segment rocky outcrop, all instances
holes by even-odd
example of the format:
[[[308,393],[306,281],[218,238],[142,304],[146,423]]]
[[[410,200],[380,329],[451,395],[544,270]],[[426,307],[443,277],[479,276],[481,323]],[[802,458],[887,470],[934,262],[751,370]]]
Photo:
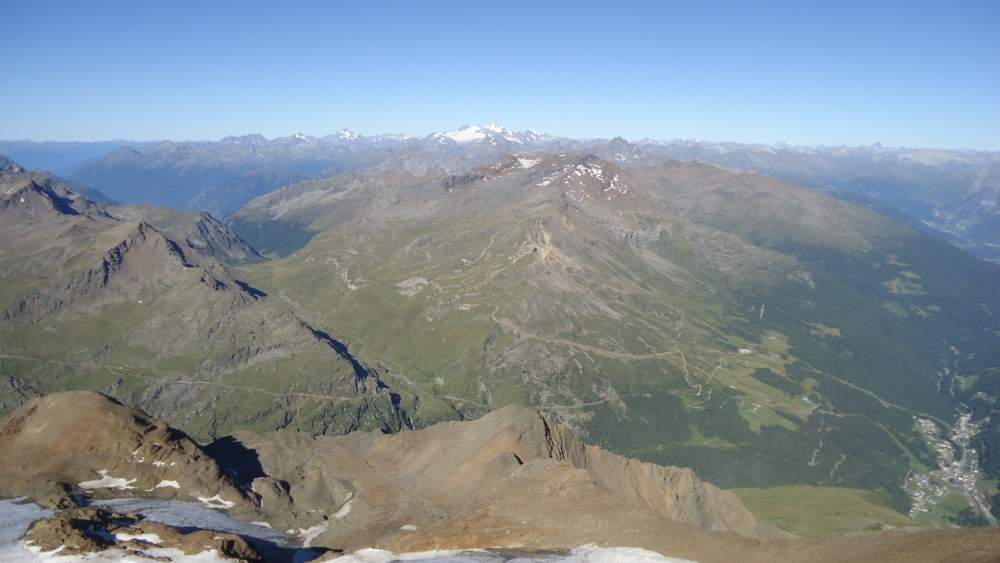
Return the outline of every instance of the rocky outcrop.
[[[0,466],[3,470],[0,480],[0,496],[30,496],[36,498],[48,498],[56,490],[67,490],[98,497],[136,496],[191,500],[205,504],[251,511],[256,508],[257,502],[233,484],[222,468],[197,444],[181,432],[105,396],[90,392],[68,392],[49,395],[31,400],[0,421]],[[56,499],[55,507],[67,505]]]
[[[173,240],[181,241],[201,254],[232,264],[248,264],[263,260],[256,250],[232,231],[229,227],[206,212],[185,211],[142,205],[108,207],[109,214],[126,221],[142,221],[148,223]]]
[[[39,396],[37,389],[29,383],[20,378],[10,375],[2,375],[0,378],[0,412],[7,412],[32,398]]]
[[[173,557],[166,556],[167,550],[178,551],[188,556],[212,552],[223,558],[251,563],[265,560],[260,552],[239,535],[209,530],[183,530],[157,522],[146,521],[134,514],[121,514],[98,508],[76,508],[61,512],[35,522],[24,537],[28,546],[40,552],[57,552],[59,556],[88,556],[99,553],[103,559],[122,559],[132,557],[141,560],[153,560],[172,561]]]

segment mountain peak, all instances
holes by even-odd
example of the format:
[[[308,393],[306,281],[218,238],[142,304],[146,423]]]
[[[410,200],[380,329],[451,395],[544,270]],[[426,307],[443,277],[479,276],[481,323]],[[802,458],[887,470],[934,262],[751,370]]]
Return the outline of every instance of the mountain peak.
[[[336,137],[346,140],[354,140],[358,139],[361,135],[349,129],[343,128],[336,131]]]
[[[484,139],[487,135],[482,127],[471,125],[465,125],[457,130],[441,133],[434,133],[431,137],[442,139],[449,139],[457,143],[462,144],[478,141]]]
[[[24,170],[17,162],[2,155],[0,155],[0,171],[5,171],[10,170],[14,172],[23,172]]]
[[[60,215],[79,215],[80,211],[77,207],[85,208],[92,204],[81,196],[68,192],[62,193],[47,182],[38,183],[17,166],[5,168],[0,176],[0,187],[2,191],[0,195],[0,211],[13,210],[20,216],[35,216],[39,212],[44,213],[53,212]]]
[[[440,133],[433,133],[430,137],[441,141],[450,140],[462,145],[480,142],[494,144],[505,142],[522,145],[528,142],[532,142],[542,138],[542,136],[533,131],[517,132],[512,131],[500,124],[493,122],[482,125],[464,125],[457,130]]]
[[[143,154],[136,149],[130,146],[122,146],[112,151],[104,160],[112,163],[122,161],[134,160],[143,158]]]

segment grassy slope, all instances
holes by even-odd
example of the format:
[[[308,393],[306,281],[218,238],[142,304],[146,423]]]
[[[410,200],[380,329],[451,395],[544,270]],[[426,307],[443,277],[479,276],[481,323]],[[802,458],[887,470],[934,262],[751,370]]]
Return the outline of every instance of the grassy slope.
[[[868,490],[838,487],[792,486],[780,486],[767,488],[746,488],[733,490],[750,510],[760,518],[796,535],[809,536],[839,534],[865,530],[879,529],[886,526],[897,527],[916,526],[920,524],[891,508],[881,495]]]

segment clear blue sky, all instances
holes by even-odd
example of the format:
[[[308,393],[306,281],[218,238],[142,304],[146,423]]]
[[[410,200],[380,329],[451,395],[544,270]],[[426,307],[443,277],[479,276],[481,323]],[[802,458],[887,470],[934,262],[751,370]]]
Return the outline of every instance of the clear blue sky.
[[[537,2],[341,2],[289,3],[4,0],[0,51],[5,57],[0,80],[0,138],[72,140],[113,139],[216,139],[229,134],[259,132],[270,137],[297,132],[326,134],[344,126],[368,134],[398,132],[420,134],[488,121],[577,137],[615,136],[829,144],[883,144],[1000,149],[1000,1],[795,2]]]

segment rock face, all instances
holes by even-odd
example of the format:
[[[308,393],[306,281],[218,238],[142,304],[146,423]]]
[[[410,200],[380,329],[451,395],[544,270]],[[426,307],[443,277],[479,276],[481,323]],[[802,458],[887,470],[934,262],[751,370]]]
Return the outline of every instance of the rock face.
[[[149,223],[172,239],[184,242],[201,253],[231,264],[245,264],[263,260],[257,251],[234,233],[224,224],[206,212],[185,211],[142,205],[108,207],[108,213],[120,219],[128,221],[143,221]]]
[[[139,496],[191,500],[249,510],[257,503],[235,486],[214,459],[208,456],[200,446],[183,434],[135,409],[120,404],[105,396],[90,392],[67,392],[36,398],[21,406],[0,422],[0,465],[3,469],[3,477],[0,481],[0,496],[59,497],[49,504],[59,507],[66,506],[66,495],[56,494],[67,486],[74,490],[94,496]]]

